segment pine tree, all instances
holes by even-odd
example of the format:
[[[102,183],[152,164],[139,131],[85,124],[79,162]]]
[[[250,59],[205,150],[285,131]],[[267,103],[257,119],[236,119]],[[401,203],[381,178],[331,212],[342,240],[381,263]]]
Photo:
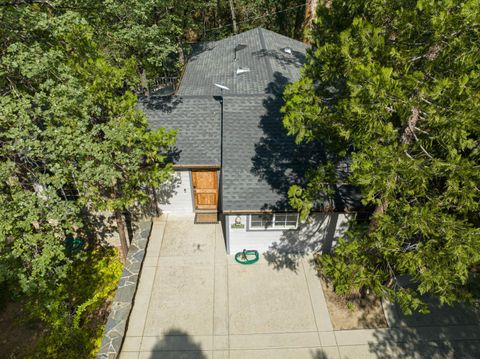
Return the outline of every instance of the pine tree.
[[[426,309],[421,295],[429,294],[448,304],[474,299],[479,278],[474,269],[480,262],[480,138],[480,1],[468,0],[463,2],[426,0],[411,1],[356,0],[348,2],[332,1],[329,7],[319,6],[313,37],[314,41],[301,80],[287,88],[284,124],[297,141],[321,141],[328,152],[328,162],[320,168],[312,169],[308,184],[302,188],[295,186],[290,189],[291,203],[305,214],[312,208],[314,201],[330,193],[327,183],[338,181],[334,168],[348,160],[350,169],[348,180],[361,188],[364,204],[375,208],[368,227],[354,222],[332,254],[322,256],[320,267],[324,274],[331,279],[338,293],[369,288],[382,297],[397,301],[406,312]]]

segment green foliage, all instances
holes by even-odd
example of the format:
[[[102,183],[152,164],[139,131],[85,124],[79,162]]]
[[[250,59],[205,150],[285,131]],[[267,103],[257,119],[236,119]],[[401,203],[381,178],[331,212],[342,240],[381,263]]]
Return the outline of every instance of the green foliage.
[[[216,40],[233,35],[232,17],[228,1],[208,0],[204,1],[190,0],[179,1],[169,0],[131,0],[125,1],[99,0],[57,0],[58,6],[67,6],[75,9],[91,24],[101,47],[107,49],[106,53],[114,62],[122,64],[125,59],[135,58],[139,71],[145,70],[150,79],[160,76],[180,74],[182,66],[181,59],[184,51],[188,51],[188,42]],[[234,0],[234,4],[239,33],[260,26],[299,39],[303,37],[303,25],[305,10],[305,0]]]
[[[26,293],[51,282],[64,280],[64,269],[72,263],[64,254],[63,241],[66,235],[80,231],[84,224],[80,212],[86,210],[93,212],[106,209],[124,208],[146,200],[145,187],[158,185],[170,175],[171,165],[164,163],[166,149],[174,142],[174,133],[163,130],[148,131],[146,117],[136,108],[137,98],[127,87],[133,82],[135,72],[128,60],[123,67],[111,66],[94,41],[92,28],[76,13],[69,11],[54,15],[46,8],[33,6],[2,10],[2,16],[9,27],[9,35],[2,34],[4,53],[0,62],[1,83],[3,95],[0,99],[0,138],[2,145],[0,149],[0,199],[5,205],[1,207],[0,246],[0,279],[5,280],[14,275],[19,281],[21,290]],[[70,200],[73,194],[76,200]]]
[[[96,38],[100,47],[104,49],[110,60],[117,64],[123,64],[126,60],[133,59],[140,69],[145,69],[153,75],[175,74],[179,70],[176,56],[181,46],[181,39],[183,34],[182,23],[182,16],[194,2],[190,1],[177,2],[170,0],[140,0],[118,1],[103,0],[99,1],[85,0],[59,0],[57,5],[73,8],[92,26]]]
[[[291,203],[304,213],[309,211],[313,202],[326,193],[324,183],[337,183],[338,177],[332,169],[348,161],[350,165],[349,182],[361,187],[364,205],[376,206],[369,230],[354,224],[332,254],[323,256],[320,269],[332,279],[338,293],[370,287],[376,294],[399,302],[405,311],[425,310],[420,297],[425,294],[436,296],[443,304],[474,299],[472,285],[480,279],[474,269],[480,262],[480,170],[480,69],[479,64],[480,42],[480,1],[471,0],[460,3],[451,1],[423,1],[397,2],[378,0],[357,0],[347,2],[333,1],[330,8],[320,7],[314,31],[314,45],[310,53],[300,81],[287,87],[284,124],[297,141],[318,140],[326,146],[328,162],[327,168],[311,171],[308,187],[291,189]]]
[[[171,177],[172,166],[166,160],[166,153],[175,140],[175,133],[162,129],[148,131],[146,116],[136,108],[137,98],[134,92],[140,81],[140,75],[150,78],[180,73],[185,42],[208,38],[212,39],[231,34],[231,26],[219,31],[207,32],[207,28],[216,28],[231,24],[229,8],[218,1],[126,0],[52,0],[43,2],[7,2],[0,7],[0,165],[0,285],[7,285],[15,297],[26,301],[33,316],[43,321],[48,332],[38,352],[45,357],[89,357],[101,332],[101,325],[91,317],[99,311],[115,285],[119,269],[114,254],[101,251],[90,217],[101,210],[118,212],[148,201],[147,188],[156,187]],[[293,12],[282,12],[301,1],[236,1],[236,7],[242,30],[255,26],[269,24],[269,16],[250,24],[242,21],[281,10],[275,17],[275,30],[288,34],[300,33],[303,8],[299,7]],[[71,236],[87,239],[86,251],[71,256],[65,249],[65,239]]]
[[[100,345],[103,333],[105,317],[109,300],[114,292],[122,272],[122,265],[115,250],[96,250],[83,258],[77,258],[67,274],[68,280],[63,282],[60,286],[51,291],[39,293],[29,304],[30,313],[36,318],[40,318],[48,329],[35,351],[36,356],[52,358],[74,358],[78,357],[87,358],[94,357]]]
[[[302,0],[236,0],[235,2],[240,31],[244,31],[256,27],[260,26],[284,35],[300,40],[302,40],[305,11],[305,6],[306,1]]]
[[[0,284],[7,283],[13,295],[26,301],[32,314],[43,321],[49,334],[45,337],[40,351],[47,357],[89,357],[101,333],[101,324],[92,317],[101,307],[114,288],[120,270],[114,254],[100,249],[98,238],[89,221],[89,216],[103,210],[119,210],[147,201],[146,188],[158,186],[171,175],[171,164],[166,163],[166,153],[175,140],[175,133],[161,129],[152,131],[147,128],[147,119],[137,108],[137,98],[132,90],[138,82],[137,63],[130,57],[121,58],[119,52],[114,62],[96,31],[75,5],[63,6],[59,0],[41,4],[21,4],[0,7],[1,30],[0,35],[0,203]],[[66,253],[64,241],[69,235],[87,239],[88,234],[88,251],[71,256]]]
[[[349,302],[346,303],[347,308],[352,314],[355,310],[355,307],[354,303],[353,303],[349,301]]]

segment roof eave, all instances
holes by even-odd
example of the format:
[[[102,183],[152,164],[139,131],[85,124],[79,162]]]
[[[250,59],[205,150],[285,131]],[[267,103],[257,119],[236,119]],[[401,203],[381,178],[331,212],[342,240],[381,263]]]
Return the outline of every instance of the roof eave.
[[[174,170],[178,170],[197,169],[219,169],[222,167],[218,164],[174,164],[173,167]]]

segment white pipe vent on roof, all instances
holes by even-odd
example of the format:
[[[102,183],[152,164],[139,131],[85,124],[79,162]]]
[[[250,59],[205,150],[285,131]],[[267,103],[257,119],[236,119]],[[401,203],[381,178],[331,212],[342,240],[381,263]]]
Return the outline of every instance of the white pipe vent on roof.
[[[250,72],[250,69],[248,68],[238,68],[236,71],[236,75],[240,75],[241,74]]]
[[[292,49],[288,47],[287,47],[283,49],[283,53],[284,52],[290,55],[292,54]]]

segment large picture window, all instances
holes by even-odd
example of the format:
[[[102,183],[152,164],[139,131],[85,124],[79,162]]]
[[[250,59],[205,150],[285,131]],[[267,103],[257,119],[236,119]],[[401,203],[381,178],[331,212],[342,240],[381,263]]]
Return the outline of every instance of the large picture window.
[[[264,214],[254,214],[250,215],[250,230],[271,230],[292,229],[296,229],[298,226],[298,213],[268,213]]]

